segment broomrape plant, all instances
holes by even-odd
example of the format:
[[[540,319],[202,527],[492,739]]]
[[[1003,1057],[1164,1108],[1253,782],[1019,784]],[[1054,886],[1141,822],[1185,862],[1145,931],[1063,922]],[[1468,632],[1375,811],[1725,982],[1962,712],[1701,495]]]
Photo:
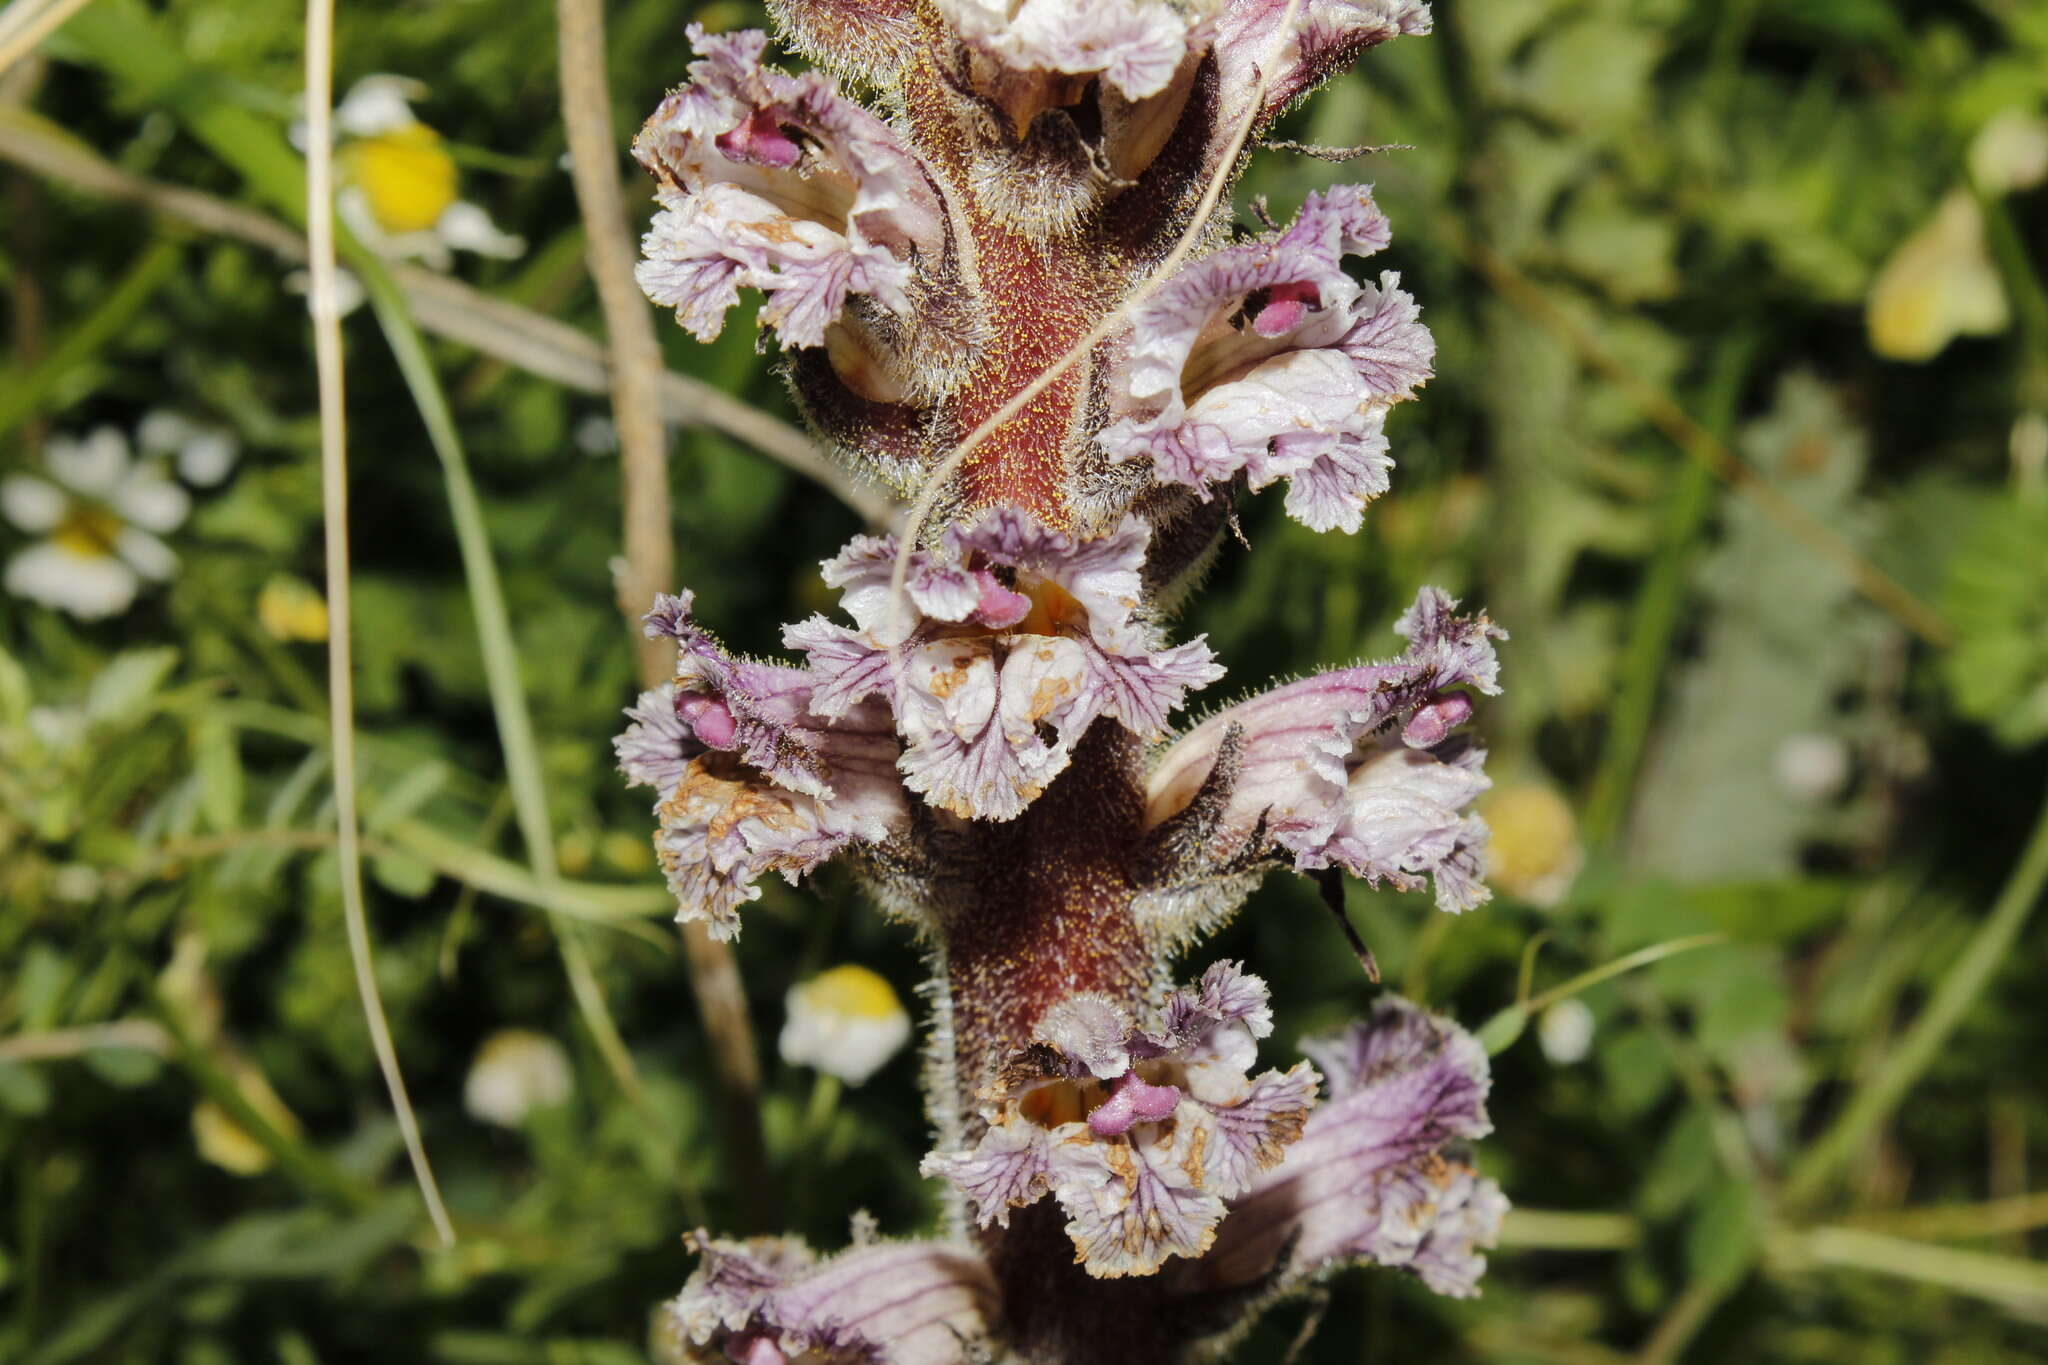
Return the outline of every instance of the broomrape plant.
[[[896,537],[858,537],[822,568],[843,609],[786,627],[789,664],[734,658],[698,624],[689,592],[654,602],[645,629],[676,644],[674,681],[640,697],[616,746],[623,773],[657,792],[655,846],[684,918],[730,939],[768,871],[791,879],[842,855],[927,948],[936,972],[926,1078],[936,1144],[922,1168],[955,1192],[945,1240],[856,1243],[827,1258],[791,1239],[692,1239],[701,1263],[661,1322],[675,1358],[750,1362],[1159,1361],[1220,1352],[1263,1306],[1347,1262],[1400,1267],[1444,1295],[1473,1294],[1507,1205],[1463,1153],[1489,1130],[1485,1052],[1457,1025],[1390,996],[1286,1069],[1258,1069],[1257,1043],[1273,1031],[1268,984],[1233,961],[1176,969],[1274,867],[1413,890],[1455,913],[1484,902],[1483,750],[1462,732],[1478,695],[1497,692],[1496,626],[1426,588],[1396,624],[1409,646],[1396,658],[1317,674],[1219,710],[1175,736],[1177,711],[1224,672],[1202,638],[1172,643],[1164,621],[1219,548],[1237,492],[1285,481],[1287,511],[1312,529],[1353,531],[1390,479],[1385,414],[1430,378],[1434,345],[1395,273],[1360,283],[1345,266],[1387,244],[1389,225],[1364,186],[1312,194],[1292,223],[1234,243],[1217,197],[1271,121],[1368,48],[1431,23],[1415,0],[779,0],[784,37],[821,69],[793,76],[765,64],[765,34],[689,32],[699,57],[634,143],[661,203],[638,272],[644,291],[707,341],[750,287],[805,414],[850,462],[933,511]],[[879,113],[841,94],[835,75],[873,88]]]

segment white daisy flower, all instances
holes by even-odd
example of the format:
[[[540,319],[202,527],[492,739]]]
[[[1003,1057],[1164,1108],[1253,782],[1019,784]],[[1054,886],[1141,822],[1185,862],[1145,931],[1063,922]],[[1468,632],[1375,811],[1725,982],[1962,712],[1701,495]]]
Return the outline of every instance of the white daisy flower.
[[[19,530],[42,537],[9,558],[1,581],[8,594],[92,621],[127,611],[145,583],[168,581],[177,567],[177,557],[159,537],[183,523],[190,509],[190,497],[152,462],[135,462],[127,438],[114,427],[99,427],[81,439],[53,438],[43,449],[46,477],[18,473],[0,481],[0,513]]]
[[[862,1085],[909,1041],[912,1025],[894,990],[883,977],[864,967],[849,964],[834,967],[792,988],[786,998],[787,1018],[779,1039],[779,1052],[786,1063],[814,1068],[852,1086]]]
[[[456,249],[505,260],[525,253],[525,239],[500,230],[482,207],[459,198],[459,170],[442,137],[415,116],[410,103],[428,93],[421,82],[389,74],[374,74],[358,80],[335,109],[335,124],[342,136],[338,161],[344,184],[336,202],[341,217],[364,244],[383,257],[423,260],[435,269],[449,269]]]

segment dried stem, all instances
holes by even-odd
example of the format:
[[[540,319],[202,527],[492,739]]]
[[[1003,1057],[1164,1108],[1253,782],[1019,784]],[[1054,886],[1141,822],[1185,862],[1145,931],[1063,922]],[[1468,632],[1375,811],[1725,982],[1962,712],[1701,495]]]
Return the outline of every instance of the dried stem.
[[[665,432],[661,415],[661,354],[647,306],[633,277],[635,254],[625,228],[625,210],[616,165],[617,147],[610,107],[601,0],[557,0],[562,109],[577,200],[585,228],[587,259],[605,319],[610,392],[621,454],[621,490],[625,563],[617,583],[620,605],[633,636],[640,679],[649,688],[669,679],[673,650],[666,641],[647,638],[637,628],[638,618],[673,581],[674,565]],[[759,1203],[768,1193],[759,1116],[760,1064],[741,977],[730,945],[712,939],[701,922],[681,927],[688,976],[712,1049],[739,1187]]]
[[[611,120],[601,0],[557,0],[561,102],[574,189],[585,228],[586,256],[604,318],[611,401],[619,444],[625,565],[616,582],[621,608],[631,623],[674,577],[666,444],[659,411],[660,348],[646,306],[633,277],[634,252],[624,232],[625,210],[615,162],[617,144]],[[633,630],[642,685],[653,686],[669,676],[671,649]]]
[[[87,4],[90,0],[17,0],[0,15],[0,72],[4,72],[28,54]]]

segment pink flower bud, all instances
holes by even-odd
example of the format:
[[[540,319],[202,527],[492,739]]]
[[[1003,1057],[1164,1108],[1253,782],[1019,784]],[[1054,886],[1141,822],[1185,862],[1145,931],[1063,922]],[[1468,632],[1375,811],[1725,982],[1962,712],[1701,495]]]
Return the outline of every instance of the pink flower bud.
[[[731,710],[716,697],[700,694],[686,696],[679,701],[677,707],[679,715],[691,726],[697,739],[708,747],[716,749],[729,749],[733,746],[736,730],[736,722]]]
[[[1416,710],[1406,723],[1402,734],[1403,742],[1411,748],[1426,749],[1442,743],[1454,729],[1468,720],[1473,712],[1473,703],[1468,695],[1461,693],[1447,693],[1434,698]]]
[[[1160,1122],[1172,1113],[1180,1101],[1180,1092],[1174,1085],[1156,1086],[1144,1082],[1133,1070],[1120,1078],[1113,1094],[1088,1117],[1089,1128],[1100,1138],[1123,1135],[1137,1122]]]

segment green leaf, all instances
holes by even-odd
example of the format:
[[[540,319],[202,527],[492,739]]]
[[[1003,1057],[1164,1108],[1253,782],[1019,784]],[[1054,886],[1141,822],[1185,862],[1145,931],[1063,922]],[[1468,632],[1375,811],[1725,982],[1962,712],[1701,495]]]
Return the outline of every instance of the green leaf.
[[[1476,1037],[1489,1056],[1500,1055],[1518,1039],[1528,1026],[1528,1013],[1522,1006],[1514,1005],[1497,1012],[1477,1032]]]
[[[1835,924],[1846,911],[1852,886],[1840,879],[1809,878],[1801,880],[1727,883],[1686,888],[1685,897],[1734,941],[1787,944]]]
[[[30,944],[22,955],[12,984],[18,1026],[26,1032],[51,1028],[58,1023],[65,995],[77,976],[73,964],[64,954],[46,942],[37,941]]]
[[[1942,662],[1942,672],[1958,711],[1988,726],[2002,742],[2019,748],[2048,737],[2048,552],[2048,501],[2009,498],[1987,510],[1951,563],[1943,604],[1959,638]]]
[[[434,869],[427,863],[404,853],[378,855],[370,860],[370,870],[375,881],[386,890],[405,898],[416,899],[425,895],[434,885],[437,875]]]
[[[154,1082],[163,1071],[163,1061],[159,1056],[146,1050],[128,1047],[93,1047],[83,1053],[83,1061],[93,1073],[109,1084],[124,1089],[141,1087]]]
[[[127,720],[159,689],[177,663],[178,653],[174,648],[162,647],[130,650],[118,654],[94,676],[86,698],[86,713],[92,721]]]
[[[244,800],[244,776],[235,732],[219,715],[200,716],[192,731],[193,762],[198,780],[201,809],[207,821],[216,831],[225,832],[239,828]]]
[[[1668,1092],[1674,1078],[1670,1060],[1663,1046],[1648,1031],[1639,1028],[1619,1032],[1602,1040],[1598,1050],[1598,1060],[1603,1079],[1603,1093],[1623,1114],[1632,1117],[1640,1115]]]
[[[0,647],[0,726],[11,728],[21,725],[27,717],[33,698],[33,691],[25,669],[6,649]]]
[[[0,1109],[24,1117],[35,1117],[45,1112],[50,1105],[52,1094],[48,1079],[38,1067],[0,1059]]]
[[[1644,1176],[1636,1200],[1643,1213],[1653,1219],[1668,1218],[1691,1201],[1715,1174],[1716,1160],[1709,1116],[1697,1107],[1687,1107],[1669,1127]]]
[[[1755,1191],[1749,1184],[1726,1178],[1716,1183],[1705,1195],[1698,1214],[1687,1228],[1684,1245],[1687,1268],[1693,1278],[1721,1284],[1739,1276],[1755,1255],[1760,1236],[1762,1220]]]
[[[445,786],[450,775],[448,765],[432,760],[408,770],[368,807],[364,819],[365,833],[380,833],[396,823],[408,819]]]

